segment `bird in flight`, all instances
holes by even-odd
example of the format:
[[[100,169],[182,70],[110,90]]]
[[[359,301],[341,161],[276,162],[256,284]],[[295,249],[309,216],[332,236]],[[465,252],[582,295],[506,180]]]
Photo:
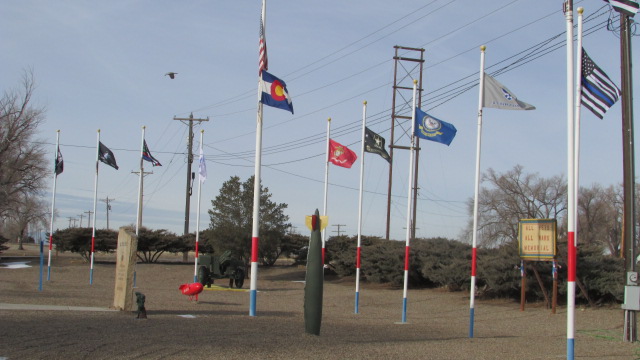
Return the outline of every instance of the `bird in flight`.
[[[165,76],[169,76],[172,79],[176,78],[175,77],[175,75],[179,74],[174,72],[173,72],[169,72],[165,74]]]

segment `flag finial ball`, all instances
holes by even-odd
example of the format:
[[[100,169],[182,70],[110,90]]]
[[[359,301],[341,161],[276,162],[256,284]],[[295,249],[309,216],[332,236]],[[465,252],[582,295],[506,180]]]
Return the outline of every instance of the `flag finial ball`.
[[[202,130],[199,132],[204,133],[204,129],[200,129]]]
[[[59,128],[58,130],[56,130],[57,133],[61,133],[60,132]]]
[[[583,7],[579,7],[577,10],[577,11],[579,14],[583,14],[584,10],[584,9]]]
[[[480,49],[483,53],[486,49],[486,45],[482,45],[481,47],[480,45]]]
[[[97,132],[100,133],[100,129],[97,129]]]
[[[416,79],[413,80],[414,85],[418,83],[418,80]]]
[[[329,122],[331,122],[331,117],[330,117],[326,120]]]
[[[362,104],[367,105],[367,101],[366,100],[362,102],[364,103]]]
[[[142,129],[146,129],[146,126],[142,126]]]

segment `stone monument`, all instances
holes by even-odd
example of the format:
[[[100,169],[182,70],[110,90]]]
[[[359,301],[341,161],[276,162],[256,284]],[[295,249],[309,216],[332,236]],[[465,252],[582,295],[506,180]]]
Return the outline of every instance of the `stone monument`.
[[[135,303],[134,298],[133,286],[134,268],[136,263],[137,243],[137,237],[134,233],[127,230],[123,227],[120,227],[117,242],[116,264],[114,297],[113,308],[123,311],[133,311],[133,307]]]

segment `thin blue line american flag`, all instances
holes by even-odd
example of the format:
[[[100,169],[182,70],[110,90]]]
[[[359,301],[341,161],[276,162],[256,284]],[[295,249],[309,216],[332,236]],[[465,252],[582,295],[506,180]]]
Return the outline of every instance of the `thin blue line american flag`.
[[[260,21],[259,52],[259,76],[262,72],[262,70],[268,70],[268,66],[267,49],[264,29],[264,25],[263,20],[261,15]]]
[[[598,118],[603,119],[605,113],[609,108],[615,104],[621,95],[621,91],[601,69],[593,62],[584,49],[582,49],[582,58],[581,81],[582,86],[581,95],[581,104],[594,113]]]

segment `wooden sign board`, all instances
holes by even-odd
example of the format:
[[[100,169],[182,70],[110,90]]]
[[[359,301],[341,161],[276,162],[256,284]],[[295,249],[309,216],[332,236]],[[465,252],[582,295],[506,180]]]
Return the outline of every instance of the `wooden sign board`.
[[[522,219],[519,223],[519,255],[523,260],[534,261],[553,261],[557,253],[557,223],[555,219]]]

